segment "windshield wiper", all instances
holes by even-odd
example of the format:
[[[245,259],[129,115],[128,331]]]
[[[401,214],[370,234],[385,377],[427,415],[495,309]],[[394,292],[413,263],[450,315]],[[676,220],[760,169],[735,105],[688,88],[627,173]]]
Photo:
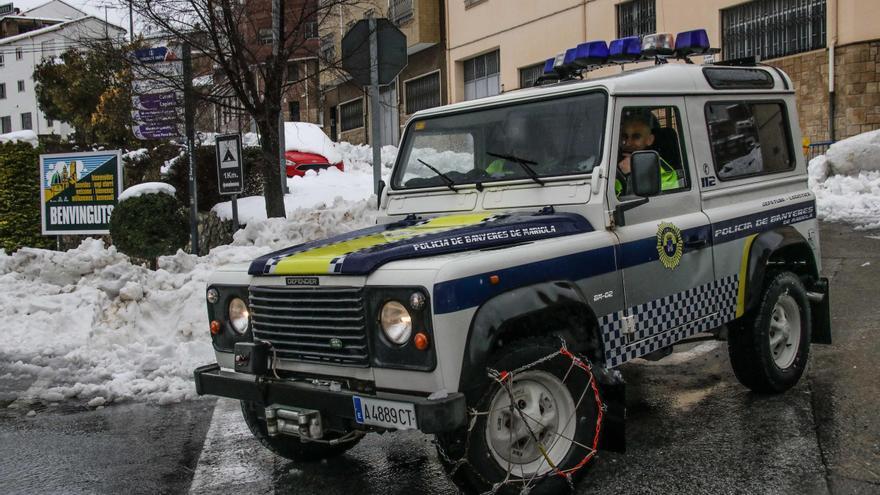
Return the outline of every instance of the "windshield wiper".
[[[487,151],[486,154],[493,157],[499,158],[519,164],[526,172],[529,177],[535,182],[542,186],[546,184],[541,180],[536,172],[531,168],[529,164],[536,165],[539,163],[511,155],[499,154]]]
[[[417,158],[417,161],[424,165],[440,177],[444,182],[447,187],[454,192],[458,193],[459,192],[454,186],[455,182],[445,174],[441,172],[437,169],[421,159]]]

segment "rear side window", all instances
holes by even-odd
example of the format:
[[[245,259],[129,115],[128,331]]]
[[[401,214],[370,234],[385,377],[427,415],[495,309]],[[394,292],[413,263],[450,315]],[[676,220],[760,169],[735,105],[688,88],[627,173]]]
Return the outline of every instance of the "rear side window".
[[[727,180],[782,172],[791,170],[795,167],[795,162],[785,107],[782,102],[713,102],[706,105],[706,115],[716,174],[722,180]]]

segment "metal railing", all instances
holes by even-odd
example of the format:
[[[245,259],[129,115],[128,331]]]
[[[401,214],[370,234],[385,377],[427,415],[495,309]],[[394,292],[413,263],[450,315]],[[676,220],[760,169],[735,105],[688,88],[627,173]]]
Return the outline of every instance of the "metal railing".
[[[771,59],[826,47],[826,0],[756,0],[740,5],[722,10],[722,45],[724,57],[729,60],[756,55],[764,59]]]
[[[806,154],[807,162],[818,156],[825,154],[829,148],[835,141],[825,141],[823,142],[818,142],[809,144],[806,148]]]

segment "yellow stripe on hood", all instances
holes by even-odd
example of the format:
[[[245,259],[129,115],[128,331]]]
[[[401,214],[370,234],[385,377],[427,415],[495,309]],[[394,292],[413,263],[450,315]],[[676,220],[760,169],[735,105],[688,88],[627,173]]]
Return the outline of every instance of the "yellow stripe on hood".
[[[405,228],[391,230],[355,238],[337,243],[308,250],[293,254],[278,262],[271,271],[274,275],[299,275],[332,273],[332,260],[344,255],[357,251],[415,237],[421,235],[430,234],[478,224],[495,215],[484,212],[476,214],[452,215],[433,218],[424,223]]]

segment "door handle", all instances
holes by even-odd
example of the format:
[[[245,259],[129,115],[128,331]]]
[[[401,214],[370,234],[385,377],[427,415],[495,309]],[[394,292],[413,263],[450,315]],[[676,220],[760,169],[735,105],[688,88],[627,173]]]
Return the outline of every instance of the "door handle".
[[[700,249],[706,247],[708,244],[708,239],[704,238],[692,238],[684,241],[684,247],[688,249]]]

